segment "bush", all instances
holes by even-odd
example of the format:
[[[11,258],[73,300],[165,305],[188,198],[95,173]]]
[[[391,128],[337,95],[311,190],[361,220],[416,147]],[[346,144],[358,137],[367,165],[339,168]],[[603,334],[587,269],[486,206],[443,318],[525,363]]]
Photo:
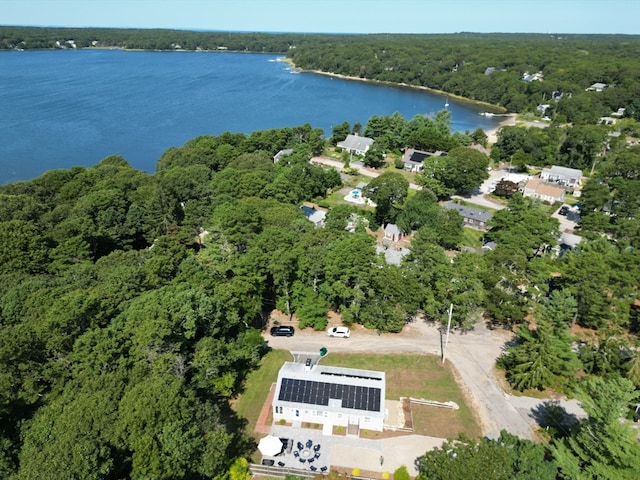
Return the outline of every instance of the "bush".
[[[396,158],[394,161],[394,165],[396,169],[400,169],[400,170],[404,169],[404,163],[401,158]]]
[[[396,470],[395,471],[393,475],[394,480],[411,480],[411,478],[409,474],[406,466],[403,465]]]

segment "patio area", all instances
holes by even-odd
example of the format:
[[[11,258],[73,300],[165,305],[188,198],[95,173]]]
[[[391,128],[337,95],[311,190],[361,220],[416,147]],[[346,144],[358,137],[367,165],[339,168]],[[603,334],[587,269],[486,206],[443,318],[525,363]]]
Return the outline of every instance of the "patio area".
[[[279,436],[279,439],[281,443],[282,447],[280,451],[271,455],[263,455],[262,463],[268,465],[273,465],[281,467],[310,470],[308,471],[323,473],[327,471],[330,466],[328,462],[329,456],[329,452],[323,451],[323,446],[319,438],[301,440]],[[284,433],[294,433],[290,428],[290,431]],[[277,434],[274,431],[272,435]]]

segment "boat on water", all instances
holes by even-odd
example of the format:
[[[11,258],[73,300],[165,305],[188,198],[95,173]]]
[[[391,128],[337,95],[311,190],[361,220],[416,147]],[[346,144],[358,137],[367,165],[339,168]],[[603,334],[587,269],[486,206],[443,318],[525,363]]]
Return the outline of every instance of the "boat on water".
[[[479,115],[490,117],[494,116],[496,114],[494,114],[490,112],[480,112]]]

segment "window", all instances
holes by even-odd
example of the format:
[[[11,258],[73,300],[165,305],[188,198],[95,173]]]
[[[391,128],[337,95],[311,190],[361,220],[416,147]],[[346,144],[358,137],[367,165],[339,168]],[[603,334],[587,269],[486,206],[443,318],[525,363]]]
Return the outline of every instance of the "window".
[[[276,408],[275,409],[277,414],[282,414],[283,412],[283,407],[281,406],[276,406]]]
[[[295,416],[298,417],[300,416],[300,413],[298,409],[296,409],[295,412]]]

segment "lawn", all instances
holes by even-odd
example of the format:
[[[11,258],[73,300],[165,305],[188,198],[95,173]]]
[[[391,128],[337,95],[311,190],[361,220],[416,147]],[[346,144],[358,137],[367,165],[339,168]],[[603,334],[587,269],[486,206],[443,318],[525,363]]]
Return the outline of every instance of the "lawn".
[[[244,392],[238,398],[234,403],[234,409],[238,415],[248,420],[248,432],[252,434],[256,425],[261,410],[268,395],[271,385],[277,381],[278,371],[285,362],[294,360],[291,355],[287,350],[271,350],[261,361],[259,369],[249,374],[246,380]]]
[[[422,406],[412,406],[415,433],[425,435],[447,438],[455,438],[462,432],[472,438],[481,435],[481,430],[472,411],[467,405],[466,400],[456,381],[450,364],[442,365],[437,356],[403,354],[391,355],[348,354],[333,353],[322,359],[322,364],[343,367],[380,370],[386,372],[386,399],[397,400],[401,397],[411,397],[439,401],[453,401],[459,405],[460,410],[450,410],[442,408]]]
[[[484,235],[484,232],[467,227],[464,227],[462,237],[462,245],[479,250],[482,248],[482,239]]]

